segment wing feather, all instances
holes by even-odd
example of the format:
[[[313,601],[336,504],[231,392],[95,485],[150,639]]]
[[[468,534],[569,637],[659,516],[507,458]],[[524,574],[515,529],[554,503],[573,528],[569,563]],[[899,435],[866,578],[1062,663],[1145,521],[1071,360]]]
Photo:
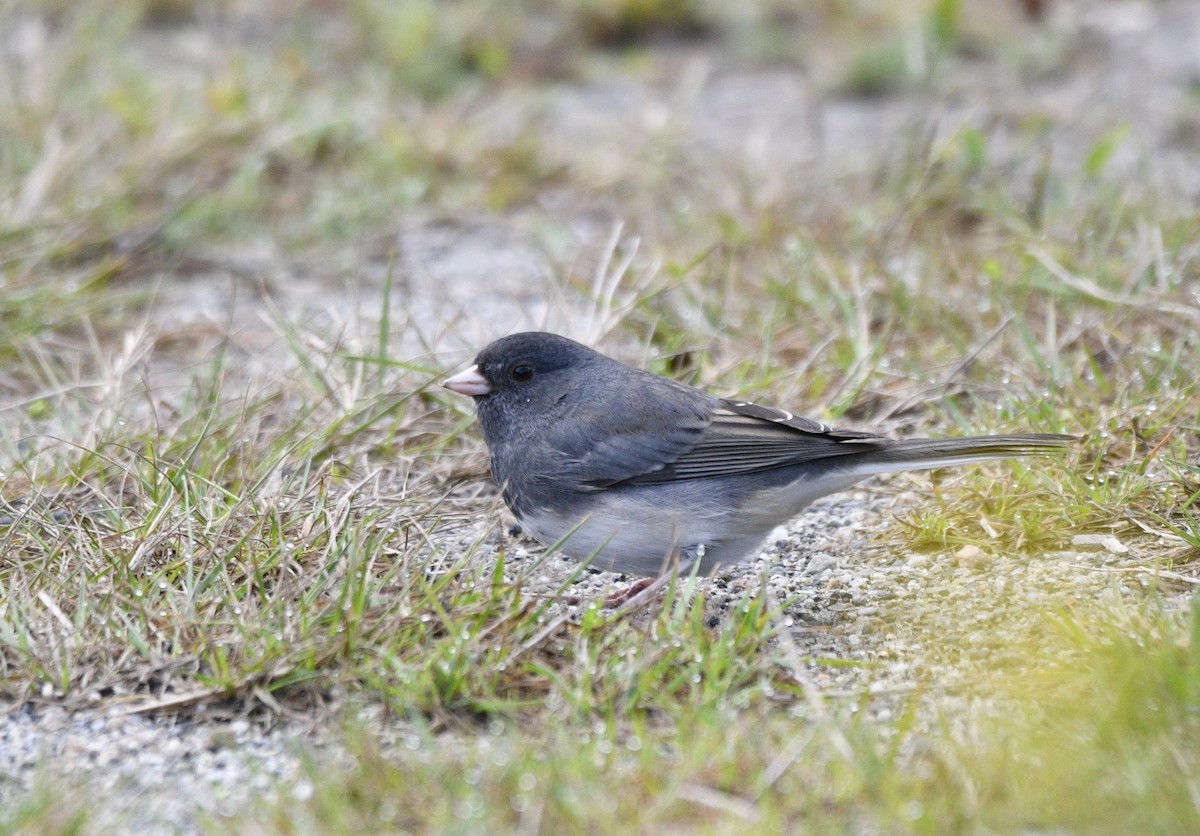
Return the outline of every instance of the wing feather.
[[[753,473],[877,450],[891,443],[888,439],[869,433],[834,429],[814,420],[785,411],[741,401],[721,400],[717,404],[701,437],[670,461],[655,469],[624,480],[628,484],[647,484],[683,479],[695,479]]]
[[[562,473],[570,476],[581,490],[595,490],[623,483],[636,483],[640,480],[661,481],[653,476],[670,468],[674,462],[701,443],[719,402],[716,397],[703,395],[690,388],[655,376],[654,385],[637,389],[643,396],[636,401],[615,406],[610,401],[598,399],[582,408],[572,419],[552,428],[547,440],[556,453]]]

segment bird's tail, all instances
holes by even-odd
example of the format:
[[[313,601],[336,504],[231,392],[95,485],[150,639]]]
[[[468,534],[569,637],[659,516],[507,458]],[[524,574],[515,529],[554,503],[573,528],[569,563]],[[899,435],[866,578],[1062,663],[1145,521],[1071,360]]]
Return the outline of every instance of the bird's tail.
[[[865,474],[931,469],[999,458],[1057,454],[1065,451],[1077,437],[1057,434],[1011,434],[943,439],[922,439],[900,440],[861,454],[852,465],[852,470]]]

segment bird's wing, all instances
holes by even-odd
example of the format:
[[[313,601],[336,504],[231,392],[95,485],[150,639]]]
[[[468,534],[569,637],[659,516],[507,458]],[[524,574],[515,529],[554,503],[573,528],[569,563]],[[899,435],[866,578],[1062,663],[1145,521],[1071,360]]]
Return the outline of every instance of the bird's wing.
[[[625,484],[646,484],[753,473],[877,450],[890,443],[888,439],[870,433],[834,429],[816,421],[781,410],[741,401],[721,400],[711,412],[708,424],[695,442],[658,467],[623,479]]]
[[[639,485],[751,473],[874,450],[890,442],[880,436],[854,431],[836,430],[816,421],[781,410],[745,402],[704,397],[657,388],[634,403],[613,410],[612,404],[599,402],[551,430],[546,440],[556,452],[562,474],[586,491],[619,485]]]
[[[616,406],[609,398],[596,398],[575,408],[570,419],[552,425],[544,438],[554,453],[549,466],[557,470],[557,476],[567,479],[583,490],[601,489],[615,484],[637,482],[643,478],[653,482],[656,473],[665,471],[702,441],[719,403],[718,399],[683,386],[656,378],[654,387],[630,387],[638,396]]]

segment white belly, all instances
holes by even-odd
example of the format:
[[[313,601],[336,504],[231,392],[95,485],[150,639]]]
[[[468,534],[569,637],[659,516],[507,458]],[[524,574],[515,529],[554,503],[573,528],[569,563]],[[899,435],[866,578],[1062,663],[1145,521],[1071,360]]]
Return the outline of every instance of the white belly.
[[[835,483],[825,478],[817,486],[800,478],[789,485],[776,485],[733,501],[737,509],[715,499],[735,495],[720,484],[699,485],[703,480],[598,492],[581,498],[586,509],[575,515],[538,508],[519,519],[524,530],[544,544],[557,547],[564,554],[602,569],[646,576],[660,575],[686,550],[693,555],[703,545],[698,571],[707,575],[721,565],[733,565],[752,555],[769,531],[793,517],[816,498],[860,481],[863,476],[847,474]]]

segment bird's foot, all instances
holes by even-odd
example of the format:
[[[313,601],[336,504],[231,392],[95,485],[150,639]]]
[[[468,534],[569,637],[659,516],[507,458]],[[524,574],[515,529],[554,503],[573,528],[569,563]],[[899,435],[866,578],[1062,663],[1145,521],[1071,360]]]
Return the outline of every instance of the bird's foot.
[[[649,578],[644,578],[633,583],[625,589],[614,592],[605,597],[603,606],[606,608],[614,608],[627,602],[642,592],[656,583],[661,579]]]
[[[637,611],[656,598],[673,578],[683,578],[689,576],[696,563],[704,554],[703,546],[699,546],[697,551],[688,550],[683,553],[674,571],[669,571],[652,580],[648,578],[634,584],[622,593],[615,593],[606,600],[606,607],[614,606],[613,599],[620,605],[612,618],[618,619]]]
[[[631,584],[624,589],[611,593],[603,599],[602,608],[614,608],[629,600],[650,586],[657,582],[657,578],[643,578]],[[565,602],[570,605],[579,605],[590,599],[586,596],[576,594],[565,597]]]

